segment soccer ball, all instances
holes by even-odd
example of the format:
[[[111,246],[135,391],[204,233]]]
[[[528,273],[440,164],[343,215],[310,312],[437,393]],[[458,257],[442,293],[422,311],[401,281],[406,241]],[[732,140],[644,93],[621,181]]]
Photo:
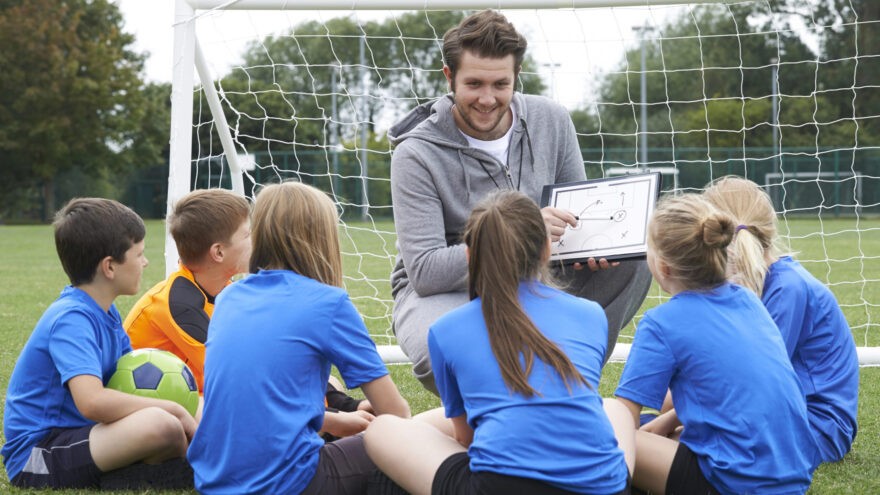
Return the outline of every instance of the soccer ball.
[[[135,350],[119,358],[116,369],[106,387],[123,392],[146,397],[170,400],[176,402],[185,408],[190,414],[195,415],[199,401],[198,389],[194,377],[189,369],[182,360],[170,352],[158,349],[145,348]]]

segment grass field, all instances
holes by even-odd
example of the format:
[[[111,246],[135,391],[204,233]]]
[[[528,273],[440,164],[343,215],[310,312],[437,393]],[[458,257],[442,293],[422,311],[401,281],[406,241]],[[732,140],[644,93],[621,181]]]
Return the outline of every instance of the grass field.
[[[791,236],[793,249],[807,268],[821,280],[831,284],[850,322],[857,345],[880,346],[880,268],[880,220],[837,220],[791,220],[782,226],[782,232]],[[39,317],[67,282],[55,254],[51,228],[47,226],[0,226],[0,375],[0,393],[4,398],[9,378],[18,355]],[[342,233],[343,252],[353,253],[353,241],[364,256],[345,255],[344,259],[349,289],[356,304],[379,343],[394,342],[388,331],[390,289],[387,281],[394,252],[393,224],[377,224],[380,234],[371,231],[373,226],[350,224]],[[860,384],[859,432],[852,452],[840,463],[820,466],[814,476],[811,494],[851,493],[860,494],[880,493],[880,368],[862,368]],[[439,406],[439,400],[423,390],[406,365],[394,365],[389,368],[395,381],[415,414]],[[163,222],[153,221],[147,224],[147,256],[151,263],[145,270],[141,293],[164,277],[163,240]],[[611,396],[622,369],[622,364],[612,363],[605,368],[599,390],[603,396]],[[139,296],[119,297],[116,303],[123,317]],[[654,286],[640,313],[662,301],[662,294]],[[0,493],[29,493],[10,487],[4,471],[0,475]],[[621,341],[627,341],[634,332],[634,324],[623,331]],[[57,492],[63,494],[85,494],[89,491],[68,490]]]

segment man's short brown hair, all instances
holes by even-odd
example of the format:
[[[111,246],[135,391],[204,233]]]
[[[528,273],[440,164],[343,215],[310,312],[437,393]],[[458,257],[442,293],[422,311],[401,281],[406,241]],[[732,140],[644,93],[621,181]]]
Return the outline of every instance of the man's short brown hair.
[[[143,240],[145,236],[145,227],[141,218],[132,210],[116,201],[100,198],[75,198],[56,213],[53,224],[56,249],[63,268],[72,285],[76,286],[92,282],[100,261],[108,256],[121,263],[125,261],[125,254],[132,245]]]
[[[169,230],[175,241],[181,262],[185,265],[194,264],[200,262],[214,243],[227,243],[243,222],[249,218],[250,212],[248,201],[243,197],[225,189],[202,189],[190,192],[176,203],[168,220]]]
[[[503,58],[509,55],[514,55],[514,74],[518,75],[522,64],[527,46],[527,41],[502,14],[491,10],[485,10],[469,16],[461,21],[459,25],[447,31],[444,36],[442,51],[445,64],[450,68],[453,84],[464,52],[467,51],[481,58]]]

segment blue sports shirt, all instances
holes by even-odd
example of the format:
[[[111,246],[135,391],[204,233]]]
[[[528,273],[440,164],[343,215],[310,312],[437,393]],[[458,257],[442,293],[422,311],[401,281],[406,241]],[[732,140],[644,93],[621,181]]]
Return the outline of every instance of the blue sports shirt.
[[[132,350],[129,339],[123,330],[120,316],[114,304],[105,312],[92,297],[78,288],[67,286],[41,317],[18,358],[8,385],[4,416],[4,431],[6,442],[2,450],[6,470],[10,480],[24,468],[33,447],[53,428],[75,428],[96,424],[80,414],[66,385],[67,381],[78,375],[91,375],[101,378],[105,386],[115,370],[119,357]]]
[[[469,425],[474,429],[474,439],[468,450],[471,471],[484,471],[539,480],[560,488],[579,493],[615,493],[625,488],[628,474],[623,453],[618,447],[611,425],[603,409],[602,399],[596,391],[607,344],[607,320],[601,307],[595,303],[533,282],[520,284],[519,299],[524,310],[543,334],[559,346],[593,388],[574,384],[570,393],[559,374],[536,357],[528,381],[540,394],[528,398],[508,390],[501,376],[500,369],[491,349],[479,298],[444,315],[430,327],[428,345],[434,374],[447,417],[457,417],[466,412]]]
[[[806,402],[776,326],[755,294],[741,286],[725,283],[708,292],[682,291],[666,303],[647,311],[639,326],[615,395],[649,407],[660,409],[667,389],[671,389],[676,412],[684,427],[680,440],[696,454],[700,468],[707,481],[723,494],[759,493],[763,494],[802,493],[808,489],[818,453],[808,425]]]
[[[806,396],[808,416],[823,462],[839,461],[850,449],[857,432],[856,420],[858,405],[859,369],[856,347],[848,324],[832,292],[790,257],[782,257],[770,266],[763,288],[762,301],[780,330],[793,366]]]
[[[202,420],[188,451],[188,458],[195,473],[195,485],[200,493],[300,493],[314,477],[323,441],[317,434],[323,423],[325,390],[332,363],[336,366],[348,387],[356,387],[388,374],[363,321],[344,290],[326,285],[287,270],[259,271],[224,289],[217,299],[206,342],[204,409]]]

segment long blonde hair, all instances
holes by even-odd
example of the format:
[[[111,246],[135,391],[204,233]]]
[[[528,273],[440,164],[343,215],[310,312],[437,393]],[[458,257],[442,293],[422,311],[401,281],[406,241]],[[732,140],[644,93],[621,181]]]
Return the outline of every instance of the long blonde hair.
[[[572,384],[590,385],[560,348],[541,333],[520,305],[518,294],[520,282],[539,278],[548,268],[543,256],[548,240],[546,228],[538,206],[527,196],[517,191],[499,191],[488,196],[475,207],[468,220],[463,239],[469,250],[468,266],[470,295],[472,299],[480,297],[483,316],[487,327],[490,345],[508,389],[528,397],[539,393],[529,384],[528,380],[535,357],[558,372],[570,392]],[[519,356],[525,364],[524,369]]]
[[[252,223],[252,252],[249,269],[253,274],[262,269],[281,269],[290,270],[328,285],[342,287],[342,267],[337,228],[338,218],[335,206],[326,194],[315,188],[298,182],[286,182],[265,187],[257,194]]]
[[[735,176],[727,176],[718,179],[710,184],[702,195],[717,208],[731,215],[738,225],[736,234],[728,250],[730,255],[728,274],[731,281],[748,288],[761,297],[765,279],[770,264],[779,257],[780,251],[777,247],[777,217],[770,198],[758,185],[749,180]]]
[[[703,198],[695,194],[686,194],[679,196],[666,198],[659,203],[649,223],[649,246],[656,256],[664,261],[670,267],[670,278],[685,290],[704,290],[714,288],[725,281],[727,260],[727,247],[733,238],[735,230],[734,220],[731,216],[718,210]]]

